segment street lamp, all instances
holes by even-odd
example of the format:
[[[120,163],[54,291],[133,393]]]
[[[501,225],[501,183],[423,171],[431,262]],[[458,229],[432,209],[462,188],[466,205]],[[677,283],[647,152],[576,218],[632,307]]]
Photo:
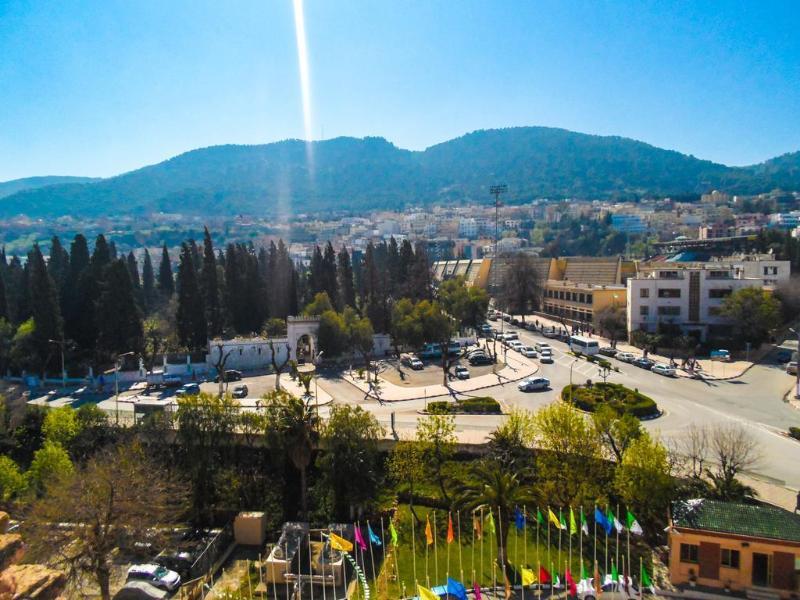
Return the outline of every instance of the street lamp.
[[[500,195],[507,192],[507,184],[491,185],[489,189],[491,195],[495,197],[494,203],[495,211],[495,230],[494,249],[492,258],[493,266],[491,270],[493,292],[495,296],[495,306],[497,306],[497,294],[498,290],[497,281],[497,272],[499,268],[498,251],[499,223],[499,207],[501,206]],[[496,373],[496,335],[493,343],[495,358],[495,363],[493,363],[493,373]],[[503,333],[504,329],[504,320],[501,315],[500,332]]]
[[[796,363],[796,382],[795,397],[800,399],[800,331],[796,331],[794,328],[789,328],[789,331],[796,335],[798,340],[798,344],[795,363]]]
[[[315,409],[317,414],[317,418],[319,418],[319,414],[318,407],[319,409],[318,390],[318,382],[317,384],[318,376],[318,367],[321,358],[325,351],[320,351],[316,356],[314,360],[314,372],[315,394]]]
[[[572,375],[574,364],[575,364],[580,360],[576,358],[570,363],[569,371],[569,375],[570,397],[570,404],[572,404],[573,396],[573,384]]]
[[[64,339],[60,340],[49,339],[48,342],[58,345],[60,349],[61,355],[61,361],[62,383],[62,388],[65,389],[66,387],[66,381],[65,358],[65,346],[66,342]]]
[[[116,355],[114,366],[115,384],[115,419],[116,425],[119,425],[119,403],[118,405],[119,397],[118,372],[120,359],[126,356],[134,355],[135,353],[131,351]]]

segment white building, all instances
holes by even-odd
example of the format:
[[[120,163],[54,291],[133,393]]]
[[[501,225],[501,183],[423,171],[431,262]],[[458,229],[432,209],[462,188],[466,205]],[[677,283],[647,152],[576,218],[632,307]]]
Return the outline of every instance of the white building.
[[[470,239],[474,239],[478,236],[479,230],[478,224],[475,218],[468,217],[470,218],[461,218],[459,221],[458,231],[459,237]]]
[[[720,259],[720,262],[733,265],[734,271],[734,277],[753,278],[761,278],[763,286],[775,286],[780,282],[788,280],[791,275],[791,262],[787,260],[776,260],[773,254],[759,254],[757,255],[745,255],[733,256]],[[713,261],[710,265],[714,265]]]
[[[724,336],[729,333],[729,321],[719,314],[724,299],[736,290],[751,287],[763,287],[762,279],[758,277],[748,278],[730,264],[687,266],[671,263],[663,263],[659,265],[647,265],[634,277],[627,279],[627,322],[629,334],[637,330],[641,330],[653,333],[657,332],[660,324],[680,327],[683,333],[696,336],[703,341],[708,337]]]
[[[633,214],[611,214],[611,227],[616,230],[625,233],[643,233],[647,231],[647,225],[641,216]]]

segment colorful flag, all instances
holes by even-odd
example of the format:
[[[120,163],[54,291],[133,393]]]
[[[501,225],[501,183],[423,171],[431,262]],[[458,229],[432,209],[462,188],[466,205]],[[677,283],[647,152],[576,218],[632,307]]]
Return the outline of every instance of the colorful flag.
[[[523,586],[527,586],[531,585],[536,582],[536,577],[533,569],[521,568],[521,582]]]
[[[565,530],[567,529],[567,525],[565,517],[561,508],[559,510],[559,521],[560,529]]]
[[[649,587],[652,593],[655,594],[655,589],[649,576],[645,568],[641,568],[641,588]]]
[[[426,515],[426,526],[425,531],[426,541],[427,545],[432,545],[434,541],[433,536],[429,515]]]
[[[367,549],[367,545],[361,533],[360,527],[356,526],[355,529],[355,541],[361,549],[363,551]]]
[[[586,580],[588,577],[588,573],[585,566],[585,564],[582,559],[581,562],[580,580]]]
[[[516,529],[519,531],[523,530],[525,526],[525,516],[522,511],[516,507],[514,516]]]
[[[540,509],[537,506],[537,510],[536,519],[538,525],[543,526],[545,525],[545,522],[544,517]]]
[[[588,536],[589,534],[588,522],[587,521],[582,507],[581,506],[580,513],[580,517],[581,529],[583,532],[583,534]]]
[[[630,511],[627,511],[627,516],[626,518],[627,526],[631,533],[638,535],[643,535],[643,531],[640,525],[634,516]]]
[[[560,529],[562,528],[561,522],[554,512],[553,513],[552,509],[548,508],[548,517],[550,522],[556,527]]]
[[[599,569],[598,562],[599,561],[595,560],[594,565],[593,579],[595,592],[597,598],[599,598],[601,594],[602,590],[600,574]]]
[[[475,532],[477,539],[482,539],[482,528],[480,520],[477,514],[473,514],[473,529]]]
[[[624,527],[614,514],[609,507],[607,510],[607,519],[609,523],[609,534],[612,527],[618,532],[622,532],[624,529]]]
[[[539,566],[539,582],[542,584],[550,583],[552,580],[551,574],[543,566]]]
[[[331,532],[329,536],[330,545],[333,549],[344,552],[352,552],[353,548],[353,544],[347,540]]]
[[[480,585],[476,582],[474,582],[473,585],[474,596],[475,600],[482,600],[481,591]]]
[[[446,541],[448,544],[452,543],[455,539],[454,532],[453,523],[451,515],[448,515],[448,525]]]
[[[496,534],[495,525],[492,512],[490,512],[486,518],[486,530],[492,535]]]
[[[440,600],[439,596],[431,590],[420,585],[418,585],[418,595],[421,600]]]
[[[595,520],[598,525],[600,525],[605,532],[607,536],[611,533],[612,529],[612,525],[603,512],[597,507],[595,507]]]
[[[457,581],[452,578],[448,577],[446,586],[447,594],[456,598],[459,600],[467,600],[467,596],[465,586],[461,582]]]
[[[393,523],[390,522],[389,527],[389,531],[392,543],[392,545],[396,547],[398,544],[398,534],[393,524]]]
[[[619,583],[619,574],[618,569],[616,564],[612,559],[612,568],[611,577],[613,582],[618,583]]]
[[[570,506],[569,517],[570,535],[574,535],[577,534],[578,530],[574,512]]]
[[[371,543],[377,546],[382,546],[382,543],[380,538],[375,534],[371,528],[371,527],[368,521],[368,536],[370,540]]]
[[[566,569],[565,573],[565,577],[566,583],[568,587],[570,595],[573,597],[577,596],[577,587],[575,582],[569,569]]]

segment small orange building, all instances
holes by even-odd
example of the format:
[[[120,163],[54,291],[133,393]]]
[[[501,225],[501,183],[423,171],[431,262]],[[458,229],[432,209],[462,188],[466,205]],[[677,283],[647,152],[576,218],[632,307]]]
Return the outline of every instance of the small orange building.
[[[677,586],[698,586],[726,589],[736,592],[772,592],[784,598],[798,597],[800,564],[800,515],[772,506],[699,499],[673,503],[669,533],[669,569],[671,582]]]

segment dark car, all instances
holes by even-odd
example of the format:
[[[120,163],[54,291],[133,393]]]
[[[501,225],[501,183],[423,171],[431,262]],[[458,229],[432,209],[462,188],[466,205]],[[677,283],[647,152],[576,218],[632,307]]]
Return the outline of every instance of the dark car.
[[[635,359],[632,364],[640,368],[649,370],[655,365],[655,361],[645,357],[640,357]]]
[[[604,346],[606,347],[601,347],[598,352],[603,355],[611,357],[615,357],[618,352],[618,349],[608,346]]]
[[[239,381],[242,379],[242,372],[237,370],[229,369],[231,370],[226,370],[224,374],[226,382]],[[215,382],[219,382],[219,375],[215,378]]]
[[[235,385],[232,395],[235,398],[243,398],[247,397],[249,391],[247,385]]]
[[[491,358],[487,354],[477,353],[472,355],[467,359],[471,366],[487,365],[494,363]]]

